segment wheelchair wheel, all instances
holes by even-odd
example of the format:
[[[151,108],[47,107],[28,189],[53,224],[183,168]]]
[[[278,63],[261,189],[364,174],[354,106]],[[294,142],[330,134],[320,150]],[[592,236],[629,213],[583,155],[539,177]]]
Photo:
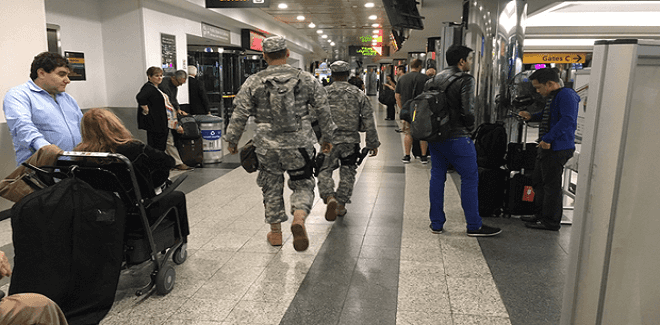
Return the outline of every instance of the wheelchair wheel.
[[[175,271],[173,267],[169,265],[166,265],[157,273],[155,281],[156,287],[156,292],[160,295],[165,295],[172,291],[175,281],[176,276]]]
[[[173,261],[178,265],[182,264],[186,261],[187,257],[187,244],[183,243],[180,247],[176,249],[172,256]]]

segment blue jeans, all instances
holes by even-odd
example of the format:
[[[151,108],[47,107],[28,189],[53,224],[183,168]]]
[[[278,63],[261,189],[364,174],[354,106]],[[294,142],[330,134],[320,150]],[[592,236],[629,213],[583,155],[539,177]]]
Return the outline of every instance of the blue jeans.
[[[461,202],[465,216],[468,230],[478,230],[482,225],[482,220],[478,211],[478,170],[476,158],[476,151],[472,139],[466,137],[454,138],[441,142],[428,142],[430,151],[432,164],[429,190],[430,206],[429,216],[434,229],[438,229],[442,228],[446,220],[444,209],[444,190],[448,165],[451,164],[459,174],[461,178]]]

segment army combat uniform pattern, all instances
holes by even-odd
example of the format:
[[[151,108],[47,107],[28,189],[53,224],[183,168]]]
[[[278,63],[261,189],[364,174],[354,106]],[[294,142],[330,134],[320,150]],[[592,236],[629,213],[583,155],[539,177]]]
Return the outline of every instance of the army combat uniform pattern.
[[[366,148],[374,149],[380,146],[374,120],[372,107],[368,98],[361,90],[345,81],[336,81],[326,88],[333,120],[337,126],[333,139],[333,149],[325,159],[321,170],[318,176],[318,185],[320,196],[327,203],[328,196],[334,196],[340,205],[346,204],[350,199],[354,187],[357,166],[356,162],[359,152],[359,146],[361,139],[359,132],[360,119],[366,132]],[[340,171],[340,181],[336,192],[332,174],[338,167]]]
[[[318,120],[325,140],[331,142],[336,127],[331,118],[325,89],[311,74],[292,67],[287,64],[271,66],[249,77],[242,86],[234,100],[234,111],[225,136],[227,142],[236,144],[243,132],[249,116],[254,116],[257,126],[254,142],[259,163],[259,174],[256,182],[262,189],[264,200],[266,223],[278,223],[288,220],[285,209],[283,196],[284,180],[284,172],[288,171],[290,176],[289,187],[293,192],[290,198],[291,211],[304,210],[308,215],[314,199],[314,175],[306,176],[305,167],[307,162],[300,150],[301,148],[306,151],[310,159],[313,159],[314,147],[317,140],[311,125],[311,121]],[[277,132],[278,127],[272,123],[269,95],[264,82],[267,78],[278,77],[286,78],[296,76],[301,80],[295,88],[295,106],[288,109],[293,110],[298,127],[295,132]]]

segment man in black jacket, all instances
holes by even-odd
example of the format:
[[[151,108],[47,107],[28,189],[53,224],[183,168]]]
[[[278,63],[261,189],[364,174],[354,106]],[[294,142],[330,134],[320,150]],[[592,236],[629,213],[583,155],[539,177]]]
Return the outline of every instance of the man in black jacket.
[[[189,106],[188,113],[192,115],[203,115],[205,114],[210,115],[210,106],[208,98],[202,82],[196,78],[198,71],[196,67],[191,65],[192,66],[188,66],[188,70]]]
[[[501,233],[501,229],[484,225],[478,211],[478,172],[475,147],[469,132],[474,129],[475,120],[473,111],[474,99],[474,79],[469,73],[473,59],[472,49],[461,45],[453,45],[447,51],[445,56],[449,66],[436,75],[433,80],[429,80],[427,87],[433,89],[446,89],[447,99],[447,104],[450,110],[450,119],[451,131],[450,138],[444,141],[428,143],[430,151],[432,164],[429,190],[430,204],[430,228],[433,233],[441,233],[446,219],[444,211],[444,191],[448,164],[452,164],[461,177],[461,201],[466,220],[468,236],[493,236]]]
[[[396,85],[395,92],[395,96],[397,104],[400,108],[410,99],[414,98],[423,92],[425,83],[429,78],[425,75],[420,73],[422,66],[422,60],[416,59],[410,63],[411,71],[400,78]],[[405,134],[404,141],[404,156],[402,159],[403,164],[410,163],[411,159],[410,155],[413,144],[413,138],[410,132],[410,125],[409,121],[402,120],[402,130]],[[421,157],[422,164],[427,164],[427,145],[426,141],[420,141]]]

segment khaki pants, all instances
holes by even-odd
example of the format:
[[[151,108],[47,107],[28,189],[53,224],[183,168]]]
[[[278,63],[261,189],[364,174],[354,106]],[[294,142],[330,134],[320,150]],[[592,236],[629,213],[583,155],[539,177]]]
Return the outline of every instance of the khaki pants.
[[[0,302],[0,324],[61,325],[69,325],[61,309],[51,300],[43,295],[31,293],[24,293],[22,294],[16,294],[3,298]]]

